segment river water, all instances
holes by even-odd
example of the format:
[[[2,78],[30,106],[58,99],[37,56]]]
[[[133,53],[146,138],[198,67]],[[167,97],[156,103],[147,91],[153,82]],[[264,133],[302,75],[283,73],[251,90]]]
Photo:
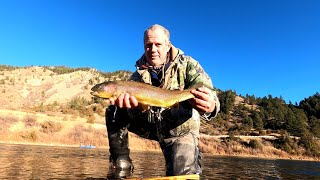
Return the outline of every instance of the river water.
[[[109,163],[108,158],[109,154],[107,149],[84,149],[72,147],[52,147],[46,146],[18,145],[0,144],[0,179],[103,179],[107,177]],[[285,160],[272,160],[253,158],[245,158],[218,156],[214,156],[204,155],[204,160],[203,179],[320,179],[320,162]],[[164,167],[164,160],[161,153],[139,152],[132,152],[131,157],[133,160],[135,168],[134,177],[151,177],[162,176],[165,174]]]

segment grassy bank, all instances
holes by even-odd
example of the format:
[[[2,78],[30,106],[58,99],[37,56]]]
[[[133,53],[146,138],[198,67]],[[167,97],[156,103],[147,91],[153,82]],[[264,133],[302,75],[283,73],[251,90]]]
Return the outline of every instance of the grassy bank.
[[[63,146],[78,147],[81,143],[84,145],[94,145],[99,148],[108,148],[107,133],[103,117],[97,117],[94,123],[88,123],[86,118],[63,114],[49,114],[29,112],[25,112],[10,110],[0,110],[0,121],[1,125],[0,132],[0,142],[4,143],[19,144],[45,145],[48,146]],[[319,161],[319,158],[306,156],[303,156],[303,149],[300,149],[301,152],[296,154],[291,154],[280,149],[275,148],[270,141],[262,139],[256,139],[252,140],[248,139],[232,138],[219,138],[212,136],[202,135],[199,144],[200,150],[204,153],[216,155],[244,156],[249,157],[271,158],[284,159],[311,160]],[[144,139],[134,134],[130,133],[129,136],[130,141],[129,142],[130,149],[134,151],[161,151],[159,147],[158,142]]]

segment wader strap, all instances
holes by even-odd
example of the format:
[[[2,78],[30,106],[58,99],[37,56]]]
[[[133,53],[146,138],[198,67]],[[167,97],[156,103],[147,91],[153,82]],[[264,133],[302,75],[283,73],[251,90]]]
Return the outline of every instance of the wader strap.
[[[148,121],[155,124],[156,126],[156,132],[157,130],[156,134],[160,142],[161,141],[164,139],[163,133],[162,120],[163,119],[162,115],[161,115],[164,110],[164,108],[154,107],[150,107],[149,112]]]
[[[111,113],[113,114],[107,117],[111,117],[111,122],[115,122],[116,118],[117,106],[113,105],[111,105],[109,106],[107,111],[109,112],[107,113]]]

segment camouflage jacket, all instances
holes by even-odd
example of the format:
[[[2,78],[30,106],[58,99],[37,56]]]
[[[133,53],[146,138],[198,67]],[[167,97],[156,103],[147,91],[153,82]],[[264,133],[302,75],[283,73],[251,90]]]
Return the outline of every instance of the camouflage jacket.
[[[212,95],[216,100],[216,107],[212,115],[215,117],[220,109],[220,104],[211,80],[210,78],[198,62],[189,56],[185,56],[183,51],[172,46],[170,53],[170,60],[171,62],[165,72],[162,88],[173,90],[181,90],[189,88],[198,83],[201,83],[212,90]],[[134,119],[139,118],[148,118],[149,122],[155,122],[162,119],[160,126],[163,128],[163,136],[165,137],[179,136],[191,131],[197,134],[199,133],[200,121],[200,115],[198,111],[192,108],[191,104],[187,101],[185,101],[180,103],[178,108],[166,108],[168,109],[152,107],[146,112],[142,112],[136,109],[129,111],[129,116]],[[146,68],[146,60],[144,54],[136,63],[136,70],[133,74],[130,79],[136,81],[152,84],[151,80],[151,76],[148,68]],[[206,114],[202,115],[207,119]]]

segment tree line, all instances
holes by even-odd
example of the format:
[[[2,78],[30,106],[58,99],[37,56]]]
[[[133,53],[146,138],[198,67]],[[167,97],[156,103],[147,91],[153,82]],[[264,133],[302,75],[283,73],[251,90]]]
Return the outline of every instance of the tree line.
[[[244,102],[236,104],[235,101],[237,94],[231,90],[221,91],[220,89],[219,97],[221,105],[221,111],[218,117],[211,122],[213,123],[220,122],[220,128],[222,128],[226,131],[231,134],[247,135],[258,132],[259,135],[263,135],[269,133],[278,133],[282,137],[274,142],[276,147],[280,148],[293,153],[300,147],[305,148],[307,155],[320,156],[320,147],[318,141],[320,137],[320,94],[317,93],[303,100],[298,104],[293,104],[290,102],[286,104],[282,97],[273,97],[270,95],[260,98],[253,95],[239,96],[243,98]],[[228,126],[225,125],[227,121],[231,121]]]

